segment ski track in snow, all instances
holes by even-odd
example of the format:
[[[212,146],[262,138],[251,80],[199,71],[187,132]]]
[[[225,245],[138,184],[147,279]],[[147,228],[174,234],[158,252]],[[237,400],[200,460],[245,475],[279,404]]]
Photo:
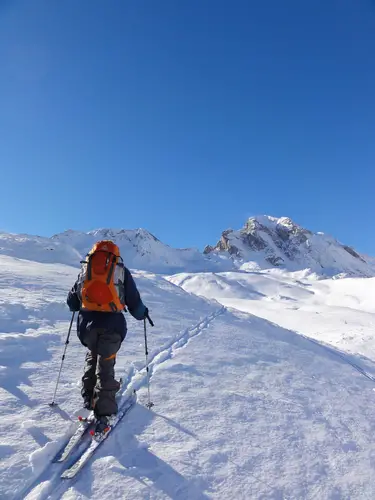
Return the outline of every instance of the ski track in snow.
[[[186,346],[191,339],[200,334],[209,327],[211,322],[220,315],[225,312],[226,308],[223,306],[217,311],[208,316],[199,322],[196,326],[187,329],[177,338],[179,339],[173,341],[169,346],[161,348],[159,352],[154,354],[149,363],[149,367],[150,375],[164,362],[172,358],[177,354],[178,350]],[[146,384],[147,378],[147,373],[139,373],[145,371],[146,365],[142,370],[134,375],[132,380],[129,385],[131,390],[138,390]]]
[[[45,467],[33,480],[32,484],[16,495],[14,499],[23,498],[26,500],[45,500],[49,498],[52,492],[55,498],[60,498],[63,492],[71,486],[68,483],[76,482],[77,478],[70,480],[60,478],[61,473],[67,468],[67,464],[72,464],[79,453],[75,452],[66,463],[61,464],[46,462]],[[186,329],[173,341],[169,345],[161,347],[149,360],[149,373],[151,378],[155,370],[166,361],[178,354],[178,350],[186,346],[188,342],[208,328],[213,320],[225,312],[226,308],[222,306],[220,309],[203,319],[196,325]],[[146,364],[141,369],[137,370],[132,368],[124,382],[125,390],[121,401],[125,400],[134,390],[138,391],[147,384],[147,379]],[[49,447],[53,450],[53,457],[59,448],[55,443],[48,443]],[[47,455],[48,450],[43,449],[36,451],[43,457]],[[66,440],[66,435],[59,442],[60,444]],[[53,469],[52,473],[48,473],[48,468]],[[87,442],[88,436],[83,442]],[[103,447],[107,443],[103,443]]]
[[[375,384],[375,378],[371,374],[367,373],[365,369],[355,362],[351,361],[348,354],[344,354],[321,342],[316,341],[316,340],[300,333],[301,337],[325,350],[333,355],[338,357],[357,371],[366,378]]]
[[[289,273],[276,271],[270,274],[256,273],[248,273],[242,281],[237,277],[242,275],[238,272],[220,273],[205,273],[202,284],[201,279],[202,274],[191,274],[185,273],[171,277],[171,281],[186,289],[204,297],[216,298],[231,309],[245,312],[256,313],[258,305],[253,299],[266,300],[296,301],[296,296],[313,297],[320,292],[319,288],[324,281],[316,284],[318,290],[314,291],[305,288],[314,285],[305,281],[295,280],[291,284],[288,278]],[[375,382],[375,376],[370,374],[361,366],[352,360],[350,352],[344,353],[329,345],[322,339],[318,340],[303,333],[298,331],[302,337],[326,350],[342,359],[370,381]],[[365,312],[374,310],[373,302],[347,293],[339,303],[347,303],[346,309],[358,315],[358,311],[354,307],[364,305],[363,309]],[[352,290],[346,283],[347,282],[357,289],[356,279],[349,279],[334,283],[337,288]],[[264,317],[276,320],[278,325],[282,325],[284,321],[279,321],[269,314],[264,314],[261,307],[258,307]],[[268,294],[256,292],[254,284],[265,288]],[[281,280],[276,282],[276,294],[275,291],[275,277],[288,280],[284,282]],[[220,290],[213,293],[212,289],[219,286]],[[280,294],[281,289],[286,290],[285,295]],[[226,283],[222,287],[221,283]]]

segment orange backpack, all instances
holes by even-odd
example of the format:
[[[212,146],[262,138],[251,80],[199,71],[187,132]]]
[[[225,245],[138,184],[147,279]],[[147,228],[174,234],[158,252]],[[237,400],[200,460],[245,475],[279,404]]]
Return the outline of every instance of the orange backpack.
[[[124,268],[122,259],[120,255],[119,248],[111,241],[106,240],[97,242],[87,256],[87,260],[83,262],[81,295],[82,303],[82,309],[91,311],[110,312],[119,312],[125,309],[125,305],[123,297]]]

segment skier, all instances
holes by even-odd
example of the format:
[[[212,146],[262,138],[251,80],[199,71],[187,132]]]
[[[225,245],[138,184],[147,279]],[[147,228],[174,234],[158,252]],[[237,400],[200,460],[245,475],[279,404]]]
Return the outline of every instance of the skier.
[[[84,400],[84,407],[89,410],[93,409],[97,420],[95,433],[104,433],[110,424],[110,417],[117,413],[118,408],[115,396],[120,387],[120,383],[115,380],[114,368],[116,359],[116,355],[127,332],[126,321],[122,312],[127,308],[133,317],[139,321],[149,317],[148,310],[143,303],[130,271],[124,266],[118,247],[111,240],[104,240],[96,243],[88,254],[86,260],[82,262],[82,268],[77,280],[72,289],[68,294],[67,303],[71,311],[79,311],[77,326],[77,334],[82,344],[88,349],[82,384],[81,394]]]

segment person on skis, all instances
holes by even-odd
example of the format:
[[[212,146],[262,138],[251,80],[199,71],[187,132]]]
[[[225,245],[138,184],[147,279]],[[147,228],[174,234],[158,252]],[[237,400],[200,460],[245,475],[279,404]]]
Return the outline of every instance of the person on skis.
[[[96,243],[82,263],[82,268],[77,280],[68,295],[67,303],[70,310],[79,312],[77,323],[77,332],[80,342],[88,349],[82,381],[82,387],[81,391],[85,409],[93,409],[97,420],[95,432],[99,433],[104,432],[109,425],[111,416],[115,415],[118,410],[116,399],[116,394],[120,387],[120,383],[115,380],[114,368],[116,360],[116,354],[119,350],[127,332],[126,322],[123,312],[127,309],[135,319],[142,320],[149,317],[148,310],[143,303],[131,273],[124,265],[117,245],[111,241],[105,240]]]

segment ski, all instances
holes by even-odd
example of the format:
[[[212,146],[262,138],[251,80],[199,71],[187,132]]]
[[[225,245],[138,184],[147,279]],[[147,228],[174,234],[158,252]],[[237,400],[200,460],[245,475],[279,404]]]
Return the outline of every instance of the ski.
[[[76,476],[79,471],[83,468],[93,455],[102,442],[106,440],[109,435],[121,420],[131,409],[135,405],[137,398],[136,393],[135,393],[127,399],[121,406],[117,414],[111,424],[108,431],[104,434],[99,436],[94,435],[91,443],[87,449],[82,453],[71,467],[67,469],[61,474],[61,478],[70,479]]]
[[[66,445],[56,455],[53,460],[54,463],[58,462],[62,462],[66,460],[70,455],[75,448],[79,445],[83,437],[89,429],[91,425],[95,422],[95,417],[92,411],[89,416],[83,419],[79,417],[79,426],[71,437]]]
[[[66,445],[63,446],[55,456],[52,461],[54,463],[59,463],[65,461],[71,454],[76,447],[81,443],[82,439],[86,433],[95,422],[95,416],[92,410],[86,418],[78,417],[79,425],[74,433],[69,440]],[[122,387],[123,383],[123,379],[121,377],[119,381],[120,385],[116,397],[117,398],[119,397],[119,393]]]

